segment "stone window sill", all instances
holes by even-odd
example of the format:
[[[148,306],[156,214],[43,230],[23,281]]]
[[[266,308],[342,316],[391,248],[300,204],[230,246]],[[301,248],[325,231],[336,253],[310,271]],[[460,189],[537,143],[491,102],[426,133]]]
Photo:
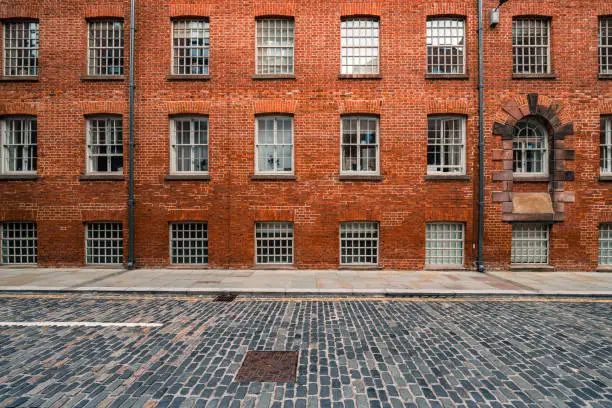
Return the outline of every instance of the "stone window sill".
[[[85,75],[81,76],[81,81],[88,82],[121,82],[125,81],[125,76],[121,75],[98,76],[96,76],[88,75]]]
[[[295,80],[296,76],[293,74],[270,75],[260,74],[255,74],[250,77],[254,80]]]
[[[546,74],[512,74],[512,79],[519,80],[553,80],[558,78],[556,77],[558,77],[556,73],[548,73]]]
[[[513,181],[516,182],[549,182],[550,180],[549,176],[518,176],[514,175],[513,177]]]
[[[608,182],[612,181],[612,175],[600,175],[598,180],[601,182]]]
[[[39,176],[36,174],[1,174],[0,177],[0,181],[35,181],[39,179]]]
[[[187,181],[191,180],[196,181],[209,181],[211,178],[209,174],[169,174],[164,177],[164,181]]]
[[[212,79],[211,75],[182,75],[170,74],[166,77],[168,81],[208,81]]]
[[[382,270],[383,268],[379,265],[339,265],[338,268],[340,270]]]
[[[257,181],[267,181],[265,180],[274,181],[294,181],[296,180],[296,176],[292,174],[251,174],[249,177],[250,180]]]
[[[517,271],[534,271],[532,270],[541,271],[554,271],[554,267],[550,265],[530,264],[524,264],[519,265],[512,265],[510,266],[510,270]]]
[[[379,74],[339,74],[337,79],[346,80],[352,80],[350,79],[359,80],[381,80],[383,75]]]
[[[467,269],[463,266],[459,265],[425,265],[424,270],[439,271],[463,271]]]
[[[598,79],[601,80],[612,80],[612,74],[598,74]]]
[[[263,270],[294,270],[297,268],[292,264],[256,264],[250,269]]]
[[[25,77],[13,76],[0,76],[0,82],[38,82],[39,80],[38,76]]]
[[[124,175],[122,174],[85,174],[79,176],[79,180],[82,181],[123,181],[124,179]]]
[[[362,175],[354,174],[356,175],[351,175],[345,174],[347,175],[340,175],[339,178],[340,181],[369,181],[378,182],[383,181],[383,176],[379,175]]]
[[[600,265],[596,268],[596,272],[612,272],[612,265]]]
[[[175,270],[200,270],[200,269],[204,270],[209,269],[209,265],[207,264],[187,264],[183,265],[171,264],[166,267],[166,269]]]
[[[467,74],[426,74],[425,77],[426,80],[467,80],[469,79],[469,75]]]
[[[433,174],[431,175],[425,175],[424,178],[427,181],[469,181],[471,176],[467,175],[457,175]]]

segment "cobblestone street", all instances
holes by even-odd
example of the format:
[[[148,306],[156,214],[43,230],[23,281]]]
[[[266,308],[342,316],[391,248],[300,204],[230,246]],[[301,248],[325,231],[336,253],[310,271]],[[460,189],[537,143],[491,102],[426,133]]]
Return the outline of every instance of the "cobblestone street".
[[[212,298],[72,295],[1,295],[0,304],[0,368],[0,406],[13,407],[268,407],[281,408],[347,407],[612,407],[612,304],[604,300],[418,299],[252,299],[239,297],[234,302],[211,302]],[[296,382],[234,382],[247,351],[299,351]],[[42,322],[162,323],[162,327],[11,327],[6,322]]]

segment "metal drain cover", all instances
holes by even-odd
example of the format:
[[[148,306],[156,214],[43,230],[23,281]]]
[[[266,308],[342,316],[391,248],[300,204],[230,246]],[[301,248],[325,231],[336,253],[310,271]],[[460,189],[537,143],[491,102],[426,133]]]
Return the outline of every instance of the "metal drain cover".
[[[241,367],[234,381],[237,382],[295,382],[299,351],[248,351]]]
[[[212,300],[215,302],[231,302],[235,300],[237,296],[238,295],[232,294],[222,294],[220,295],[219,295]]]

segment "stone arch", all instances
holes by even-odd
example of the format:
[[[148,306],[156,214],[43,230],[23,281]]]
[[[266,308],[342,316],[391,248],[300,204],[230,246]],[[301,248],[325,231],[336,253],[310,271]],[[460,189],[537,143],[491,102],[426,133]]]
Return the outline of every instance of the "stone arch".
[[[502,162],[502,171],[493,172],[493,182],[502,182],[502,191],[493,192],[493,202],[502,203],[502,220],[507,222],[526,221],[545,221],[560,222],[564,220],[564,203],[574,202],[574,194],[565,192],[565,181],[574,181],[574,173],[565,170],[565,161],[574,160],[574,150],[565,149],[565,137],[575,134],[573,122],[567,120],[562,106],[554,101],[535,93],[529,93],[526,98],[526,103],[514,100],[507,101],[498,113],[493,128],[493,135],[501,137],[502,141],[502,151],[494,151],[493,160]],[[548,146],[549,152],[549,170],[547,178],[549,185],[548,193],[513,193],[514,176],[513,171],[513,140],[516,130],[516,126],[520,121],[534,116],[547,127],[549,134]],[[546,211],[548,205],[552,208]],[[525,181],[530,181],[528,177]]]

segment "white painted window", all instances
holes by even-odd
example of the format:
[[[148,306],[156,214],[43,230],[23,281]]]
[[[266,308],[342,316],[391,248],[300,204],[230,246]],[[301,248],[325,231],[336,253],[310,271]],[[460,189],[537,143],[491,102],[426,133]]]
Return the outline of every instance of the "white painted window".
[[[36,118],[30,117],[6,117],[0,121],[0,173],[10,174],[11,173],[28,173],[35,174],[37,170],[37,122]]]
[[[121,264],[123,261],[123,229],[121,223],[107,222],[86,223],[86,264]]]
[[[531,118],[521,120],[516,126],[513,141],[513,170],[515,174],[536,175],[548,175],[548,133],[545,127],[535,119]]]
[[[612,223],[605,224],[601,224],[599,228],[599,248],[598,261],[599,265],[612,265]]]
[[[608,75],[612,74],[612,16],[607,16],[599,18],[599,73]]]
[[[550,229],[549,225],[544,224],[520,223],[512,225],[511,264],[548,264],[549,260],[549,233]]]
[[[342,222],[340,225],[340,263],[343,265],[378,265],[379,239],[379,222],[371,222],[361,221],[359,222]]]
[[[260,174],[271,173],[293,173],[293,118],[289,116],[262,116],[256,118],[256,173]]]
[[[428,223],[426,226],[426,265],[455,266],[463,266],[464,241],[464,224],[460,223],[453,223],[441,222],[439,223]]]
[[[545,74],[551,72],[550,49],[550,20],[545,18],[515,18],[513,21],[513,72],[516,74]]]
[[[110,116],[112,117],[92,117],[87,120],[87,156],[88,154],[87,169],[88,173],[123,173],[123,136],[122,117]]]
[[[378,118],[362,116],[348,116],[341,119],[341,172],[345,174],[357,173],[358,174],[379,174],[379,125]]]
[[[255,227],[256,264],[293,264],[293,244],[294,240],[293,223],[289,222],[256,222]]]
[[[171,172],[176,173],[207,173],[209,169],[209,161],[208,118],[204,117],[176,117],[171,119]]]
[[[294,73],[294,23],[293,19],[283,18],[262,18],[256,20],[256,74],[261,75],[289,75]]]
[[[9,77],[34,77],[38,75],[39,43],[39,22],[27,21],[14,22],[4,21],[3,26],[3,75]]]
[[[347,17],[342,19],[341,24],[341,74],[379,74],[379,22],[378,18],[370,17]]]
[[[176,20],[172,22],[173,45],[172,50],[172,74],[177,75],[208,75],[210,61],[209,57],[210,47],[210,37],[209,22],[206,20]]]
[[[172,264],[208,264],[208,237],[207,224],[203,222],[179,222],[170,224],[170,256]]]
[[[432,175],[453,173],[454,174],[465,174],[465,118],[457,116],[430,116],[428,120],[427,173]]]
[[[603,175],[612,175],[612,116],[610,117],[602,117],[601,121],[600,136],[600,173]]]
[[[2,264],[37,264],[37,227],[36,223],[30,222],[8,222],[1,224],[0,236],[1,252],[2,256],[1,261]]]
[[[457,17],[432,17],[427,20],[426,34],[427,40],[427,74],[465,74],[465,19]]]
[[[124,74],[124,26],[123,21],[104,20],[88,21],[88,75],[95,76],[115,76]]]

